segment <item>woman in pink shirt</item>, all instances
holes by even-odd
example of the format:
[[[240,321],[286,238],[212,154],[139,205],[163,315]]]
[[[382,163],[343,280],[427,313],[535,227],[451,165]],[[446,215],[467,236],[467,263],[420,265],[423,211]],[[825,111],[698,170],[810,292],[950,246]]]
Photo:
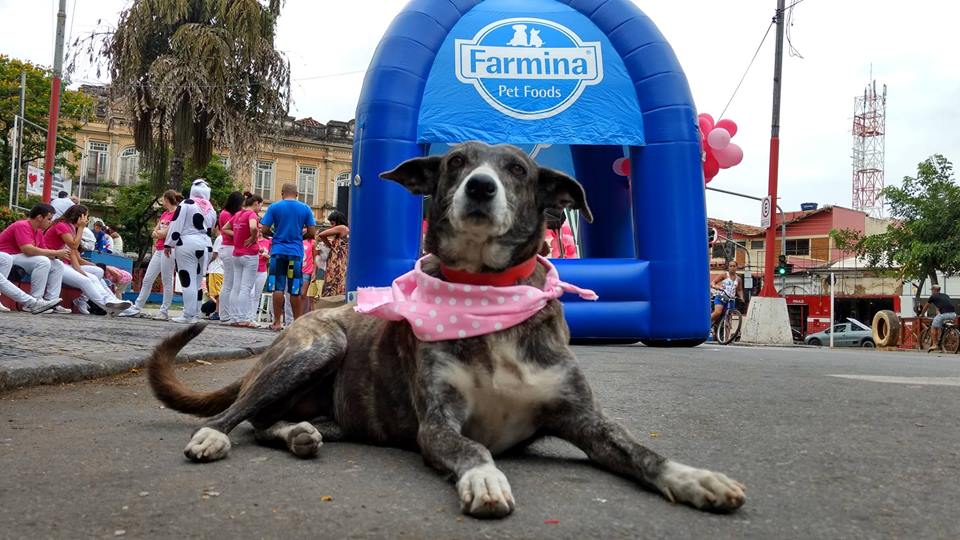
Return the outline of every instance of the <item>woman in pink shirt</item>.
[[[142,281],[138,297],[134,305],[118,314],[118,316],[138,316],[148,300],[157,276],[161,276],[163,298],[158,318],[164,320],[169,318],[168,311],[173,298],[175,262],[175,258],[164,254],[163,246],[168,230],[169,225],[173,218],[177,206],[183,198],[181,194],[174,190],[166,190],[161,199],[163,210],[151,235],[155,240],[155,247]]]
[[[259,260],[259,220],[258,213],[262,207],[263,199],[258,195],[248,194],[241,211],[237,212],[222,230],[223,235],[231,234],[233,241],[233,262],[235,269],[232,296],[230,300],[234,326],[253,326],[257,306],[255,286]]]
[[[234,245],[233,230],[227,230],[228,225],[235,215],[242,210],[243,203],[247,194],[235,191],[228,195],[224,208],[218,216],[218,225],[221,232],[222,240],[218,253],[223,265],[223,281],[220,294],[220,320],[224,323],[238,319],[239,315],[233,308],[231,302],[234,295],[234,287],[239,285],[238,270],[233,259]]]
[[[62,214],[44,234],[44,245],[49,249],[61,249],[65,247],[69,248],[69,255],[64,258],[64,265],[62,281],[64,285],[82,290],[84,296],[109,314],[116,314],[130,307],[130,302],[120,300],[99,281],[102,276],[87,272],[82,265],[77,249],[81,237],[77,231],[86,226],[88,215],[88,209],[82,205],[73,205]],[[78,310],[82,312],[87,311],[82,307],[78,306]]]

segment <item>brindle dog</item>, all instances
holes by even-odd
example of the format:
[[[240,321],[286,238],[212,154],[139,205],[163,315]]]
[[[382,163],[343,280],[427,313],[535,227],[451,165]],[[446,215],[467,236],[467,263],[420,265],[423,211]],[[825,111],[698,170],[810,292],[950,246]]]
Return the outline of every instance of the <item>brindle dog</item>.
[[[722,474],[681,465],[646,448],[602,412],[568,345],[569,333],[559,300],[552,300],[537,314],[517,326],[478,337],[428,342],[418,341],[407,321],[391,322],[355,312],[352,306],[309,313],[284,331],[243,378],[218,391],[202,394],[186,388],[176,377],[172,367],[175,354],[204,328],[197,324],[160,343],[149,362],[150,385],[161,402],[178,411],[208,418],[184,450],[190,460],[204,462],[225,458],[230,448],[229,432],[246,419],[253,424],[258,442],[285,446],[298,457],[314,457],[323,441],[347,440],[419,450],[428,464],[454,476],[463,513],[478,517],[504,517],[514,509],[515,500],[507,479],[495,464],[492,456],[545,436],[557,436],[578,446],[595,464],[628,477],[672,500],[706,510],[731,511],[745,503],[744,486]],[[496,273],[534,257],[544,241],[544,210],[551,207],[573,207],[588,221],[592,219],[582,186],[568,175],[539,166],[517,147],[470,142],[453,147],[446,155],[408,160],[381,177],[400,183],[414,194],[433,196],[425,247],[432,255],[422,266],[426,273],[443,279],[439,263],[462,271]],[[531,277],[517,283],[543,287],[546,271],[539,264]]]

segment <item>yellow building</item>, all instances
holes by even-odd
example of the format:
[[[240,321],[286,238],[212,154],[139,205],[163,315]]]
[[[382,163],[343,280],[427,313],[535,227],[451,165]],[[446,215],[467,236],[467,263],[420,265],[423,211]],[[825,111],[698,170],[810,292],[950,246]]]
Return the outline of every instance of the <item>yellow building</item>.
[[[300,200],[311,206],[319,219],[324,217],[324,208],[341,207],[346,203],[346,194],[349,184],[355,122],[330,121],[325,125],[311,118],[297,120],[289,116],[284,122],[279,140],[275,144],[267,143],[258,153],[251,167],[245,171],[231,170],[234,177],[245,189],[262,196],[267,202],[279,199],[281,184],[295,181],[299,188]],[[119,106],[110,106],[108,87],[84,85],[79,90],[96,98],[95,115],[75,134],[83,156],[73,183],[82,198],[88,198],[94,191],[139,182],[139,156],[134,146],[131,124]],[[228,167],[230,163],[229,151],[215,150]]]

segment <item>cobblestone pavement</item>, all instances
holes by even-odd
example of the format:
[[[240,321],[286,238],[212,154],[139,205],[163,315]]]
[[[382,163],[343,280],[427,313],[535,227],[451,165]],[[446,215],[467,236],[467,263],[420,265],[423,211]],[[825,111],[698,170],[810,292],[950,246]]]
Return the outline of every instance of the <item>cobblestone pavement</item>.
[[[1,313],[0,318],[0,391],[23,386],[67,382],[126,372],[143,364],[155,344],[165,337],[183,326],[175,323],[144,318],[117,318],[100,316],[12,313]],[[185,348],[180,358],[188,360],[234,358],[248,356],[259,352],[273,341],[276,334],[268,330],[235,328],[211,322],[203,333]]]

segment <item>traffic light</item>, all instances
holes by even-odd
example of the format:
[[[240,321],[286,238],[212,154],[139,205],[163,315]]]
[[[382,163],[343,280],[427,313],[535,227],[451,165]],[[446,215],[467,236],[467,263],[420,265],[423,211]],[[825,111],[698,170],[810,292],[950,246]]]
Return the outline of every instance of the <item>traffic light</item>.
[[[779,276],[785,276],[792,272],[793,265],[788,263],[785,255],[779,255],[778,263],[775,269],[775,274]]]

